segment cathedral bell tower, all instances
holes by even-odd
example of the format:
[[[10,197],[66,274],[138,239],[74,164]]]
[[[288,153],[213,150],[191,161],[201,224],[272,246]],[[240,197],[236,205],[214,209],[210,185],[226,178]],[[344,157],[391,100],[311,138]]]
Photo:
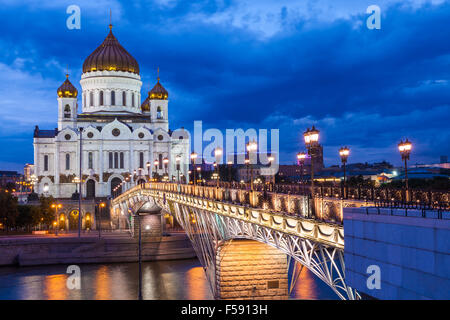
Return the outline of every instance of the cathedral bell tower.
[[[158,76],[156,85],[150,90],[148,98],[149,100],[149,105],[151,121],[154,129],[159,128],[164,129],[162,130],[168,131],[169,127],[168,120],[168,91],[160,84],[159,71],[158,69]]]
[[[77,112],[77,94],[78,94],[77,90],[68,79],[69,74],[66,74],[66,79],[61,86],[57,89],[58,99],[58,129],[59,131],[67,127],[72,127],[72,128],[76,126]]]

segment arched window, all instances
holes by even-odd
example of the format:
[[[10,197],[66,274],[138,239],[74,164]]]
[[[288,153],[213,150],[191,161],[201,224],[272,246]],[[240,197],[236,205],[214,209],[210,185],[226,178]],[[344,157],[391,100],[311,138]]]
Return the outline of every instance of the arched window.
[[[100,91],[99,98],[99,105],[102,106],[104,105],[104,95],[103,91]]]
[[[157,109],[157,119],[163,119],[162,112],[162,110],[160,106],[158,106]]]
[[[113,105],[114,107],[115,103],[115,91],[111,91],[111,105]]]
[[[94,153],[90,152],[88,154],[88,169],[93,169],[93,154]]]
[[[94,104],[93,92],[90,92],[90,106],[92,107]]]
[[[65,157],[65,164],[66,170],[70,170],[70,154],[67,153]]]
[[[49,170],[49,166],[48,155],[44,155],[44,171],[48,171]]]
[[[159,154],[159,160],[158,158],[159,162],[159,169],[162,169],[163,163],[163,158],[162,154]]]
[[[64,109],[64,118],[70,118],[71,116],[70,106],[67,104]]]
[[[123,106],[126,106],[127,104],[126,97],[126,93],[124,90],[122,93]]]
[[[132,93],[132,107],[135,107],[135,95],[136,94]]]
[[[113,167],[113,153],[111,152],[109,152],[109,168],[112,169]]]

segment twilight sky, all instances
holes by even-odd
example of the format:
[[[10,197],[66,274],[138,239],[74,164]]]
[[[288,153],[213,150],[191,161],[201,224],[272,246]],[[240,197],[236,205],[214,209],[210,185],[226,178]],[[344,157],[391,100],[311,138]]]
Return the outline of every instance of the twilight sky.
[[[143,1],[72,0],[68,1],[40,0],[0,0],[0,146],[0,170],[22,170],[24,163],[33,163],[32,133],[36,123],[43,129],[56,128],[57,112],[56,90],[62,82],[68,64],[71,82],[81,91],[80,82],[82,62],[103,40],[108,33],[109,9],[113,12],[114,33],[120,42],[139,62],[143,84],[142,97],[156,82],[156,68],[160,67],[161,82],[170,93],[169,113],[171,129],[183,127],[192,129],[194,120],[203,120],[203,129],[280,129],[281,163],[293,163],[296,153],[304,148],[301,133],[313,124],[320,130],[326,165],[338,164],[338,148],[347,144],[351,149],[350,162],[372,162],[386,160],[399,166],[400,158],[396,147],[401,138],[408,137],[413,143],[412,163],[437,163],[440,155],[450,155],[450,2],[418,0],[310,0],[245,0],[187,1],[165,0]],[[66,26],[66,7],[76,3],[81,9],[81,30],[69,30]],[[373,3],[381,8],[381,30],[369,30],[366,26],[366,8]]]

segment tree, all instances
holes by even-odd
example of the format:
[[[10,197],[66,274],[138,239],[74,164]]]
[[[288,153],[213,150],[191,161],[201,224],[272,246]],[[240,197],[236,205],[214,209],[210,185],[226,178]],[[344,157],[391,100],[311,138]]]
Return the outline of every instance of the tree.
[[[38,213],[39,211],[39,207],[35,206],[27,205],[18,205],[18,215],[16,221],[16,226],[19,228],[24,228],[28,230],[33,226],[34,226],[34,219],[33,215],[35,215],[37,211]]]
[[[38,219],[37,224],[40,223],[50,227],[55,219],[55,214],[54,209],[50,208],[52,207],[50,206],[56,202],[52,196],[48,197],[41,196],[40,201],[39,211],[35,217],[33,218]]]
[[[17,199],[8,192],[0,192],[0,220],[4,225],[7,231],[15,226],[16,220],[18,214],[17,203]]]

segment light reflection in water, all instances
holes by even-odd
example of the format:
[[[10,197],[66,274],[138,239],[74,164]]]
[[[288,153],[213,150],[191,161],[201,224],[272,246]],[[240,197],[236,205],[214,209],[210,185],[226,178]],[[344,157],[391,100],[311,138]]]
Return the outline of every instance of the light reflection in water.
[[[108,271],[108,267],[105,265],[101,265],[97,271],[96,272],[95,280],[96,284],[95,289],[96,291],[95,300],[107,300],[111,299],[110,294],[110,286],[109,288],[110,277]]]
[[[308,269],[305,267],[303,267],[295,286],[292,291],[290,299],[309,300],[333,300],[338,299],[337,295],[321,280]]]
[[[113,264],[90,264],[80,265],[81,271],[81,290],[69,290],[66,286],[67,275],[66,273],[67,265],[61,265],[17,268],[5,267],[0,268],[0,299],[85,299],[89,300],[98,299],[116,299],[133,300],[138,298],[138,263],[115,263]],[[184,299],[188,300],[213,299],[211,291],[202,267],[196,259],[186,260],[147,262],[143,264],[143,299]],[[336,295],[320,280],[304,267],[302,272],[290,299],[337,299]]]
[[[44,281],[44,295],[47,296],[43,299],[54,300],[65,300],[67,297],[67,291],[66,282],[67,276],[65,275],[48,275],[50,276],[45,276]]]
[[[187,294],[187,299],[192,300],[203,300],[209,298],[205,296],[205,292],[209,292],[210,288],[209,284],[206,279],[203,267],[194,267],[189,270],[186,274]]]

